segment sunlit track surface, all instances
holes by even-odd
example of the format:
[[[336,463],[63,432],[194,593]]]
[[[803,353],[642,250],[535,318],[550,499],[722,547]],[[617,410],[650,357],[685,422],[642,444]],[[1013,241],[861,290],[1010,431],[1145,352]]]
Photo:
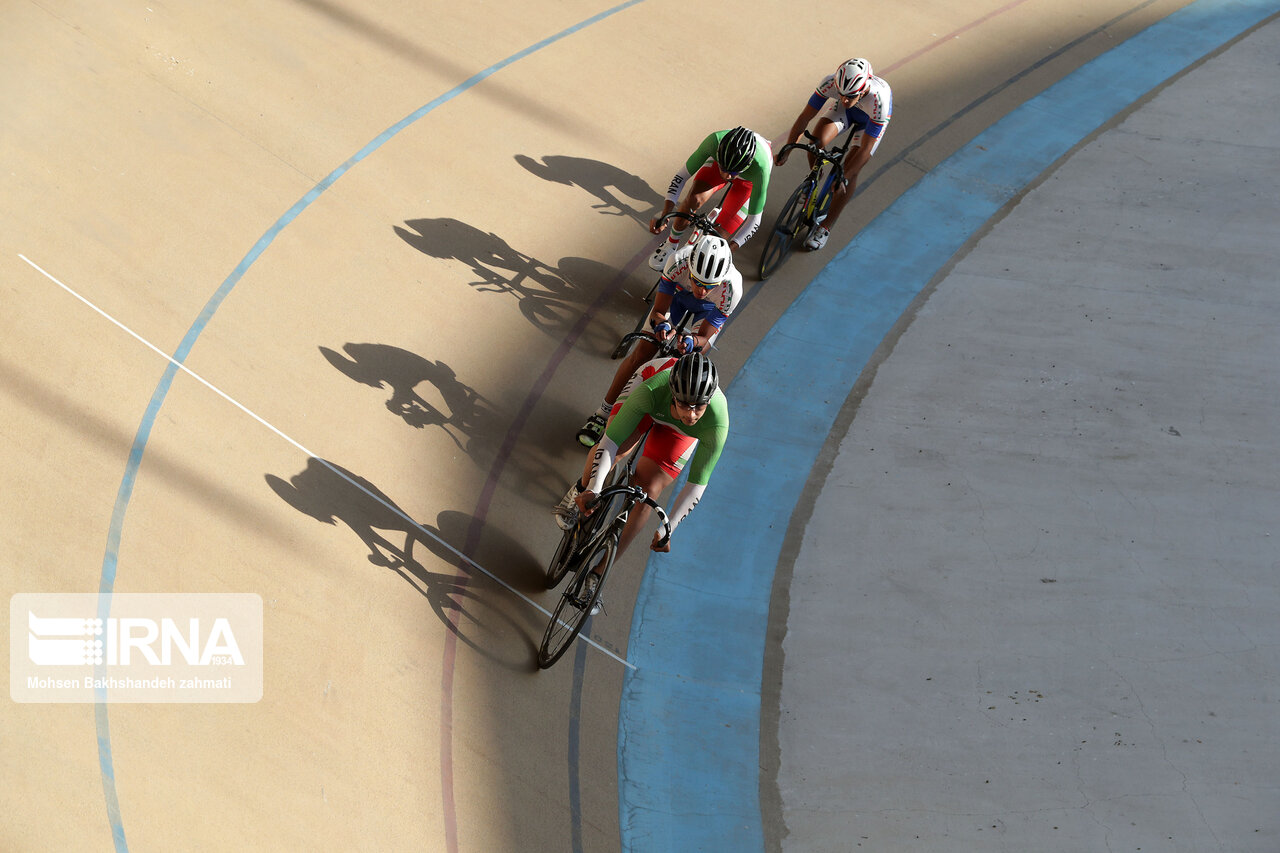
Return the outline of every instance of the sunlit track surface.
[[[679,8],[646,1],[597,22],[486,77],[358,162],[276,235],[219,306],[187,359],[193,370],[324,457],[323,464],[272,440],[206,389],[178,377],[154,420],[120,533],[114,591],[258,591],[267,607],[265,699],[253,706],[110,706],[110,782],[119,805],[115,845],[137,848],[617,849],[617,712],[623,668],[606,655],[584,653],[580,666],[533,676],[530,663],[542,616],[432,543],[445,541],[534,599],[555,533],[545,513],[580,460],[571,434],[612,370],[602,354],[633,318],[649,276],[629,272],[649,245],[641,227],[675,163],[706,130],[743,122],[776,136],[825,67],[856,50],[895,70],[895,146],[928,140],[885,170],[845,221],[849,235],[966,138],[1047,83],[1181,4],[1095,4],[1064,25],[1073,37],[1111,26],[1044,65],[1063,44],[1061,12],[1042,3],[916,10],[859,27],[871,48],[850,48],[840,33],[813,33],[812,53],[710,103],[672,81],[710,78],[721,69],[715,56],[663,56],[671,32],[714,25],[727,41],[753,45],[770,4]],[[36,258],[165,352],[175,352],[215,291],[273,223],[384,130],[483,71],[611,9],[582,3],[481,16],[481,11],[302,3],[261,10],[248,20],[215,6],[115,9],[18,5],[7,18],[2,58],[9,83],[0,134],[6,161],[4,268],[14,308],[6,313],[2,387],[10,401],[6,538],[10,591],[96,591],[122,473],[164,366],[34,273],[17,256]],[[6,724],[30,735],[6,745],[7,792],[38,790],[58,814],[14,802],[3,846],[14,849],[100,849],[113,842],[92,706],[10,705]],[[736,320],[717,357],[730,377],[822,260],[796,257]],[[624,655],[642,560],[634,555],[615,579],[595,641]],[[806,22],[778,21],[769,29],[786,45]],[[637,106],[661,100],[663,121],[637,120]],[[927,137],[985,91],[1001,93]]]

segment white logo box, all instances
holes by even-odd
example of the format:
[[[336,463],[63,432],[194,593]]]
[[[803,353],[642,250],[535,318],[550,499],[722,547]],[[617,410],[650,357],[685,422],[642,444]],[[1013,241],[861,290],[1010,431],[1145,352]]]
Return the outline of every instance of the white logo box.
[[[263,680],[263,611],[261,597],[253,593],[124,593],[101,596],[95,593],[22,593],[12,596],[10,606],[10,693],[15,702],[57,703],[80,702],[251,703],[261,700]]]

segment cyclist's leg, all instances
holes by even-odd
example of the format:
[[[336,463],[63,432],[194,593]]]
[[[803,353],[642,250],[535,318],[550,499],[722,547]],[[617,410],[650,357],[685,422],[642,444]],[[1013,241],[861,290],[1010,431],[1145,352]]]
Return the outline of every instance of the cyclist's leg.
[[[835,141],[850,126],[846,110],[833,100],[821,113],[815,122],[812,135],[817,145],[825,149],[830,149]],[[805,243],[806,248],[817,249],[825,245],[830,230],[838,216],[838,210],[843,208],[845,194],[842,182],[837,182],[832,189],[831,201],[827,205],[827,211],[820,219],[820,224],[815,225]],[[823,189],[832,178],[829,172],[827,177],[823,179]]]
[[[723,231],[727,239],[732,240],[735,234],[746,218],[746,207],[750,199],[753,187],[753,182],[738,179],[733,179],[721,205],[720,211],[715,220],[716,225]]]
[[[834,226],[844,208],[852,197],[854,186],[853,182],[857,178],[852,178],[849,183],[839,186],[833,194],[831,207],[825,224],[829,230]],[[871,146],[863,156],[868,158],[873,155],[879,143],[880,139],[867,136],[864,131],[855,129],[849,141],[849,147],[846,156],[846,163],[849,158],[861,155],[865,146]]]
[[[636,468],[636,484],[641,486],[652,499],[657,500],[668,485],[676,479],[692,454],[696,440],[669,427],[658,425],[651,430]],[[620,555],[645,526],[651,513],[647,504],[637,504],[629,517],[620,539]]]
[[[674,479],[663,467],[649,457],[646,448],[645,454],[637,461],[635,479],[636,484],[642,487],[650,497],[656,500]],[[645,527],[651,514],[651,509],[647,504],[637,503],[632,509],[621,535],[618,552],[620,557],[635,538]]]
[[[602,401],[597,410],[590,415],[577,434],[578,441],[585,446],[591,446],[598,442],[613,408],[623,390],[628,384],[637,369],[647,361],[652,359],[657,349],[655,344],[647,340],[637,340],[628,354],[619,364]]]
[[[836,139],[848,126],[844,109],[833,108],[835,104],[829,104],[827,108],[822,112],[815,122],[812,134],[817,145],[822,148],[828,149]]]
[[[819,113],[814,121],[812,130],[806,134],[814,144],[823,149],[829,149],[840,134],[850,126],[847,112],[837,100],[830,100]],[[811,169],[818,160],[811,152],[808,157]]]

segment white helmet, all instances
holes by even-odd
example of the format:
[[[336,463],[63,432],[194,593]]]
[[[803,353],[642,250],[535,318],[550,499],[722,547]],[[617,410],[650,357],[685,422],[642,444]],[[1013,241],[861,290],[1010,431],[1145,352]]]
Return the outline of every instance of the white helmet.
[[[840,66],[835,75],[836,87],[843,96],[857,99],[866,94],[869,89],[873,72],[870,64],[867,60],[860,58],[854,58],[847,61]]]
[[[714,287],[722,283],[729,275],[732,264],[732,253],[727,241],[718,235],[708,234],[703,236],[696,246],[690,259],[690,276],[694,281],[707,287]]]

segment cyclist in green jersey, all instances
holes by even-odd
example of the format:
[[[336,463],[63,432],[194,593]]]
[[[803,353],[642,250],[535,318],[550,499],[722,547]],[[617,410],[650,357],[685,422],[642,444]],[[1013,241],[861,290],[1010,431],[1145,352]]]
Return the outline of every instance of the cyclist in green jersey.
[[[677,209],[686,214],[701,208],[722,185],[730,184],[716,220],[717,229],[735,251],[757,230],[764,209],[773,160],[769,140],[746,128],[740,127],[710,133],[671,180],[662,211],[650,221],[650,233],[659,234],[661,217]],[[681,245],[687,221],[677,217],[667,238],[661,241],[648,260],[653,270],[661,271],[669,254]],[[681,201],[681,192],[687,180],[688,186]]]
[[[656,500],[689,461],[689,477],[669,513],[673,532],[699,502],[729,434],[728,406],[714,364],[701,352],[680,356],[673,366],[637,383],[618,405],[598,445],[589,452],[579,481],[574,483],[554,511],[561,529],[570,529],[581,513],[590,513],[589,503],[602,487],[621,450],[628,450],[647,428],[650,432],[636,466],[635,482]],[[623,552],[646,523],[651,513],[647,505],[636,505],[620,538],[619,555]],[[665,552],[670,550],[670,541],[662,545],[656,531],[650,549]]]

